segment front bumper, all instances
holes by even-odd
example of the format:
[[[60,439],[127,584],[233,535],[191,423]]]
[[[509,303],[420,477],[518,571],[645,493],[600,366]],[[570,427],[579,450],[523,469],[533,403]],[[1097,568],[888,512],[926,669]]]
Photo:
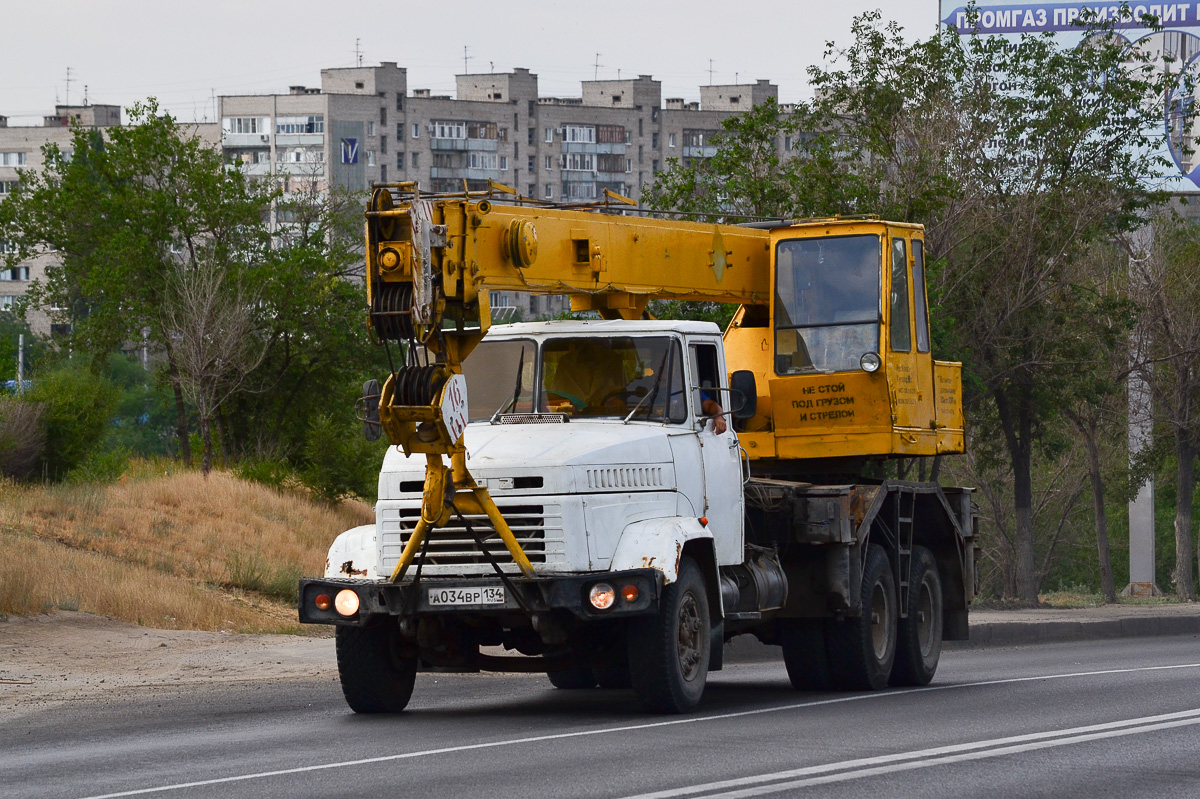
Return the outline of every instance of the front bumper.
[[[615,572],[559,575],[529,578],[518,576],[509,576],[509,584],[519,593],[524,606],[498,577],[422,578],[415,589],[411,580],[398,584],[385,580],[363,580],[336,578],[304,578],[300,580],[298,609],[300,623],[353,625],[360,626],[376,616],[404,616],[467,615],[479,617],[503,617],[527,612],[542,613],[556,610],[567,611],[581,621],[595,621],[648,614],[657,610],[663,582],[661,572],[654,569],[638,569]],[[481,587],[505,587],[505,596],[503,604],[475,604],[431,605],[428,593],[433,590]],[[332,598],[346,588],[358,594],[359,610],[352,616],[342,616],[332,607],[322,612],[315,604],[316,596],[324,594]],[[608,582],[619,594],[613,607],[597,611],[588,600],[588,593],[594,584]],[[638,598],[630,603],[620,595],[621,589],[629,584],[638,588]]]

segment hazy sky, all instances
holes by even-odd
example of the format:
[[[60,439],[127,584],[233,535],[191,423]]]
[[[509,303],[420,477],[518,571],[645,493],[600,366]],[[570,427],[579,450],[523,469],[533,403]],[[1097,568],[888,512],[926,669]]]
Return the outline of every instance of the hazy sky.
[[[79,103],[86,89],[90,102],[125,105],[153,94],[181,120],[213,118],[212,94],[283,92],[290,85],[319,86],[320,68],[355,65],[357,40],[364,66],[391,60],[408,69],[408,88],[429,88],[436,94],[454,94],[454,75],[464,71],[464,45],[470,72],[506,71],[523,66],[537,73],[542,95],[579,96],[581,80],[627,78],[647,73],[662,81],[663,96],[699,99],[698,85],[709,83],[710,58],[713,84],[769,78],[779,86],[781,102],[807,97],[806,66],[821,61],[826,40],[848,43],[851,18],[866,10],[881,9],[885,18],[897,20],[910,36],[926,37],[937,27],[937,0],[772,0],[671,2],[611,0],[570,3],[527,0],[350,2],[301,0],[200,0],[193,2],[138,0],[38,0],[9,4],[3,15],[4,46],[0,50],[0,112],[14,124],[38,124],[57,102]]]

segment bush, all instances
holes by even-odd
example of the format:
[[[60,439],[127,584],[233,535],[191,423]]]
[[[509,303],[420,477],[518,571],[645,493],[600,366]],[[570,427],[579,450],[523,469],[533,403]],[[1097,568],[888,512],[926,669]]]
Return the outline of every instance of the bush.
[[[94,451],[87,456],[84,461],[69,471],[66,476],[67,481],[73,483],[113,483],[117,481],[125,474],[129,467],[131,453],[122,447],[113,450],[104,452]]]
[[[265,457],[261,458],[249,458],[241,461],[234,467],[233,472],[240,478],[276,488],[283,488],[297,481],[296,472],[285,458],[278,458]]]
[[[46,432],[43,420],[43,406],[39,403],[29,402],[11,398],[0,397],[0,475],[18,479],[25,479],[33,475],[44,457],[46,441]]]
[[[387,441],[367,442],[348,413],[345,417],[320,416],[315,419],[309,429],[304,448],[305,464],[300,474],[301,482],[310,489],[316,497],[333,504],[346,496],[356,496],[368,501],[374,501],[377,493],[377,481],[382,457]]]
[[[36,375],[29,396],[29,400],[43,403],[46,440],[44,463],[45,473],[52,479],[60,479],[72,469],[84,463],[92,452],[97,450],[117,408],[119,392],[109,381],[84,369],[69,365]]]

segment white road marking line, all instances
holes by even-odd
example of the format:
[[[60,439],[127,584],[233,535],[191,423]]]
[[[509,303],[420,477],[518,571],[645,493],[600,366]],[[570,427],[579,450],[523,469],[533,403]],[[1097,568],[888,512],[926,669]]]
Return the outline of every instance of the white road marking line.
[[[826,782],[866,777],[889,772],[1002,755],[1067,744],[1188,725],[1200,724],[1200,708],[1187,711],[1021,735],[811,766],[771,773],[633,795],[622,799],[672,799],[685,796],[710,798],[751,796]],[[833,777],[782,783],[778,781],[801,777],[813,777],[841,771]],[[751,785],[755,793],[734,792],[726,793],[712,793],[730,788],[739,788]]]
[[[933,691],[1083,677],[1196,668],[1200,667],[1200,662],[1160,666],[1113,669],[991,680],[864,693],[841,697],[704,716],[699,716],[615,727],[609,727],[454,746],[346,761],[335,762],[171,784],[91,796],[83,799],[112,799],[214,785],[411,759],[437,755],[615,733],[621,733],[673,726],[731,719],[798,709]]]

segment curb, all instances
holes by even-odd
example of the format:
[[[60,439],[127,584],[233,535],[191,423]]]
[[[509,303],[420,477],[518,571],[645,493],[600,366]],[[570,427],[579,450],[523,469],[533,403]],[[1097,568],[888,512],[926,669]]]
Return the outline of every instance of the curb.
[[[970,625],[970,640],[944,643],[946,649],[960,649],[1106,639],[1182,635],[1200,635],[1200,616],[1164,616],[1160,617],[1130,617],[1114,619],[1082,621],[1050,620],[1035,622],[987,622]]]
[[[1162,636],[1191,635],[1200,636],[1200,615],[1176,615],[1172,616],[1144,616],[1094,620],[1051,620],[971,623],[969,630],[969,641],[944,642],[944,651],[1079,641]],[[762,644],[752,635],[738,635],[725,645],[724,660],[728,663],[782,662],[782,654],[778,646]]]

